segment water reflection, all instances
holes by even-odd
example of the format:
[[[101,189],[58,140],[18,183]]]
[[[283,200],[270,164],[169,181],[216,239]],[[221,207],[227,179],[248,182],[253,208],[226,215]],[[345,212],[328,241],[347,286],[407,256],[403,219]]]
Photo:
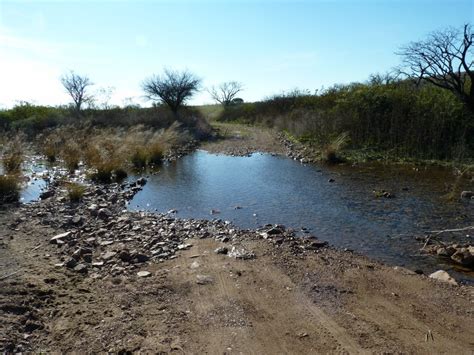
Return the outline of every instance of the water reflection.
[[[420,242],[408,235],[422,233],[426,230],[473,224],[474,204],[469,201],[449,203],[441,197],[445,194],[445,182],[452,182],[453,178],[448,170],[405,170],[401,168],[372,166],[355,168],[338,166],[332,168],[300,164],[287,158],[261,154],[255,154],[250,157],[234,157],[210,154],[200,150],[172,164],[163,166],[159,173],[150,177],[148,184],[131,202],[130,208],[164,212],[177,208],[179,218],[219,218],[232,221],[242,228],[252,228],[268,223],[278,223],[297,229],[304,227],[309,228],[313,234],[339,247],[349,248],[390,263],[422,268],[429,271],[438,267],[436,258],[419,255]],[[392,199],[376,198],[372,191],[384,188],[397,196]],[[210,210],[219,210],[221,214],[211,215]],[[465,273],[464,278],[471,278]]]

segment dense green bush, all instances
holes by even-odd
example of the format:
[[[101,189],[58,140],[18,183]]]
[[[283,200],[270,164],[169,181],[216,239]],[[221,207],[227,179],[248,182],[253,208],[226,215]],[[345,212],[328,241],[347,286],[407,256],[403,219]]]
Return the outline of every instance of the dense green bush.
[[[474,120],[472,115],[454,95],[449,92],[430,85],[417,86],[408,81],[394,81],[387,83],[373,81],[363,84],[337,85],[314,95],[299,92],[275,96],[261,102],[243,104],[226,108],[219,120],[232,120],[255,124],[261,124],[285,130],[307,143],[322,147],[329,144],[336,137],[343,133],[348,132],[351,144],[350,148],[368,148],[391,153],[398,156],[428,159],[472,159],[474,150]]]

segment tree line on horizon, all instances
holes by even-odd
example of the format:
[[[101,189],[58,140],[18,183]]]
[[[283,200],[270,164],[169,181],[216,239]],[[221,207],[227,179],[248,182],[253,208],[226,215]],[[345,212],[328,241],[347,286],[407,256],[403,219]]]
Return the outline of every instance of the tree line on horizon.
[[[449,28],[433,32],[423,40],[410,43],[400,49],[397,53],[402,59],[402,64],[390,75],[373,75],[367,82],[339,85],[312,94],[299,90],[274,96],[262,101],[244,104],[237,96],[243,89],[243,85],[236,81],[230,81],[207,89],[214,101],[224,107],[219,120],[238,120],[250,123],[264,124],[286,130],[304,140],[320,144],[346,131],[354,146],[369,146],[398,151],[402,154],[440,159],[452,159],[457,156],[469,156],[473,152],[474,82],[473,35],[471,25],[467,24],[460,28]],[[141,85],[145,96],[153,102],[154,108],[168,107],[171,119],[179,119],[187,115],[200,115],[197,111],[186,107],[187,102],[202,88],[202,80],[192,72],[166,69],[159,75],[152,75],[144,80]],[[61,77],[61,83],[72,98],[74,117],[83,117],[84,104],[90,104],[95,100],[91,90],[93,83],[87,76],[77,74],[72,71]],[[0,111],[0,125],[22,127],[14,124],[25,114],[44,118],[53,112],[53,108],[23,104],[8,110]],[[87,109],[89,115],[104,116],[103,122],[108,118],[111,124],[125,121],[126,117],[117,121],[111,115],[121,113],[119,108],[104,107],[114,114],[101,114],[92,108]],[[142,108],[150,116],[148,122],[158,118],[148,109]],[[160,116],[166,116],[163,110]]]

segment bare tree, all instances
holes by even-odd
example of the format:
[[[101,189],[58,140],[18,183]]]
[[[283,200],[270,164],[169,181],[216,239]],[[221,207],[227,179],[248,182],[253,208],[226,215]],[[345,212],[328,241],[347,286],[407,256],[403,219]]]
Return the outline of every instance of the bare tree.
[[[225,106],[231,105],[233,99],[235,98],[237,94],[243,90],[243,86],[241,83],[234,81],[225,82],[220,84],[217,88],[212,86],[208,91],[212,98],[217,102]]]
[[[98,104],[96,103],[97,107],[104,110],[108,110],[112,108],[110,101],[115,91],[115,87],[109,86],[107,87],[102,87],[97,90],[95,95],[96,101]]]
[[[418,83],[421,81],[425,81],[441,88],[449,90],[453,93],[474,113],[474,84],[474,72],[473,47],[474,35],[471,29],[471,25],[467,24],[462,29],[449,28],[431,33],[424,41],[413,42],[401,48],[397,54],[403,56],[403,64],[400,70],[401,73],[416,79]]]
[[[165,104],[169,106],[173,113],[177,114],[179,108],[183,105],[200,89],[201,81],[197,76],[187,70],[182,72],[165,69],[162,75],[154,75],[144,80],[142,84],[142,87],[148,98]]]
[[[79,75],[71,71],[68,73],[63,75],[60,80],[62,84],[66,90],[70,95],[74,102],[76,112],[80,113],[81,108],[84,103],[92,103],[95,97],[87,92],[88,87],[94,85],[91,81],[87,76]]]

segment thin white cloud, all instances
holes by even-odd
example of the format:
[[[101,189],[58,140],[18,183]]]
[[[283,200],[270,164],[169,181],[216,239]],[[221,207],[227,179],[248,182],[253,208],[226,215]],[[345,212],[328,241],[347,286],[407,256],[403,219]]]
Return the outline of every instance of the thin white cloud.
[[[16,50],[27,51],[32,54],[41,55],[57,55],[60,49],[59,45],[35,39],[31,39],[17,36],[8,31],[4,27],[0,27],[0,48],[3,50]]]
[[[2,51],[0,55],[0,76],[2,79],[2,85],[0,85],[0,102],[6,106],[11,106],[20,101],[26,101],[40,104],[55,105],[61,103],[65,103],[69,101],[59,82],[61,71],[42,62],[32,60],[10,53],[6,53]]]

